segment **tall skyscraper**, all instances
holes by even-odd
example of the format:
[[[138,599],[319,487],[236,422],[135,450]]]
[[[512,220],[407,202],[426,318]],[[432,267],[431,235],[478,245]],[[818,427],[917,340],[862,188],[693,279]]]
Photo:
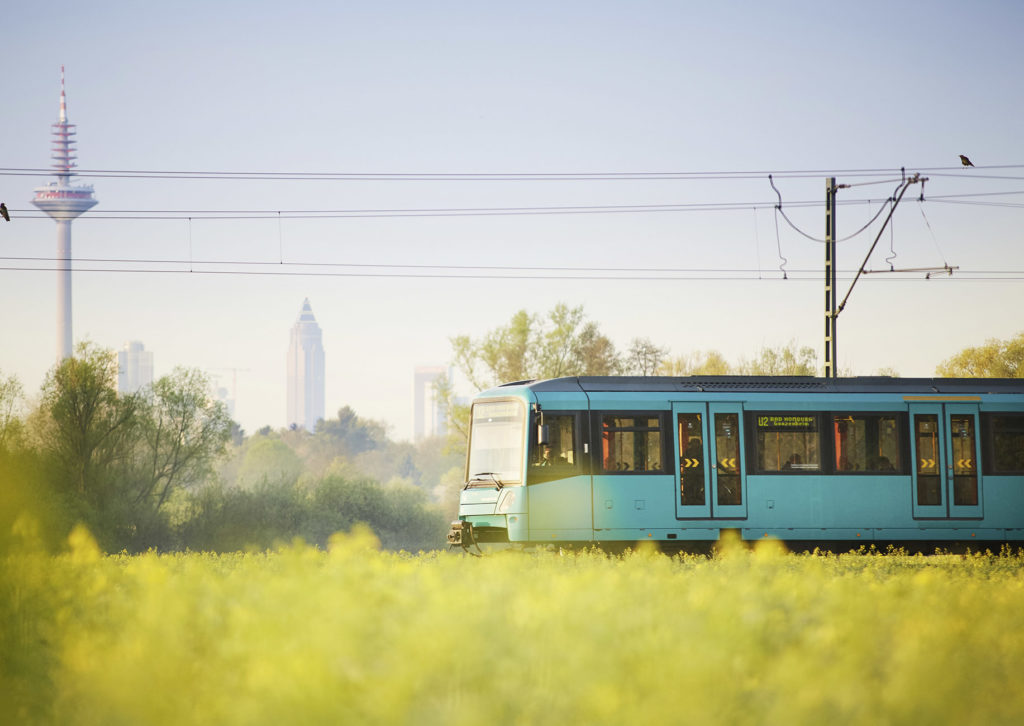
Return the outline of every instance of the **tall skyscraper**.
[[[291,330],[287,362],[287,426],[301,427],[311,432],[315,430],[316,422],[324,417],[325,405],[325,357],[322,342],[322,332],[316,321],[307,297],[304,301],[299,317]]]
[[[133,393],[143,387],[151,384],[153,380],[153,352],[144,350],[144,345],[138,341],[128,341],[118,355],[118,392]]]
[[[56,180],[45,186],[36,188],[33,204],[57,222],[57,260],[58,264],[57,303],[57,363],[73,354],[71,281],[71,221],[97,204],[91,185],[71,185],[72,169],[77,166],[75,162],[75,145],[76,125],[68,122],[64,81],[64,67],[61,65],[61,83],[60,106],[58,121],[52,125],[52,157]]]
[[[446,412],[440,404],[434,389],[435,382],[440,378],[451,379],[451,372],[449,368],[442,366],[419,366],[414,369],[414,422],[413,433],[414,441],[419,441],[428,437],[444,435],[447,431]]]

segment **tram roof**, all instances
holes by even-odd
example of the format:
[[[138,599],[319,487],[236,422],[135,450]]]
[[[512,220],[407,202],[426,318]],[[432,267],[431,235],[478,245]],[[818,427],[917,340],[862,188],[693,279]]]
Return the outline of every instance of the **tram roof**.
[[[670,377],[666,376],[570,377],[509,383],[499,387],[525,386],[536,392],[770,392],[840,393],[974,394],[985,393],[1024,394],[1024,379],[964,378],[909,378],[875,377],[824,378],[805,376],[732,376],[708,376]]]

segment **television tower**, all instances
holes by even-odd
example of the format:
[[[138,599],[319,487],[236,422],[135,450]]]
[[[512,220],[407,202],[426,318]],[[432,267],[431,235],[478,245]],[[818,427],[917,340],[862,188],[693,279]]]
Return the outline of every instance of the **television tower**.
[[[57,363],[73,355],[72,334],[71,274],[71,221],[97,204],[91,185],[71,185],[72,169],[76,167],[75,146],[76,125],[68,122],[64,81],[64,67],[61,65],[61,88],[59,118],[52,126],[52,155],[56,180],[36,189],[33,204],[57,222],[57,258],[58,262],[57,307]]]

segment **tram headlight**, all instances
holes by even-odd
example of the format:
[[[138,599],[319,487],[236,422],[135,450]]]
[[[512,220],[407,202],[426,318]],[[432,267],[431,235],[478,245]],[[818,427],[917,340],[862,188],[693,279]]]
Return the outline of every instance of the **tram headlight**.
[[[507,513],[512,507],[516,499],[516,489],[506,489],[503,493],[502,499],[499,501],[497,509],[498,513]]]

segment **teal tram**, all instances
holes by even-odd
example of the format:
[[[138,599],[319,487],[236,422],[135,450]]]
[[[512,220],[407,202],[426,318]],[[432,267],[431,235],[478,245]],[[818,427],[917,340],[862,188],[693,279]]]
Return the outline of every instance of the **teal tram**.
[[[459,513],[447,536],[452,545],[499,543],[622,546],[652,540],[668,547],[718,540],[724,530],[735,530],[747,541],[770,537],[793,543],[982,543],[986,546],[1024,542],[1024,381],[1001,379],[933,379],[710,376],[706,377],[580,377],[510,383],[484,392],[473,400],[465,485],[460,494]]]

